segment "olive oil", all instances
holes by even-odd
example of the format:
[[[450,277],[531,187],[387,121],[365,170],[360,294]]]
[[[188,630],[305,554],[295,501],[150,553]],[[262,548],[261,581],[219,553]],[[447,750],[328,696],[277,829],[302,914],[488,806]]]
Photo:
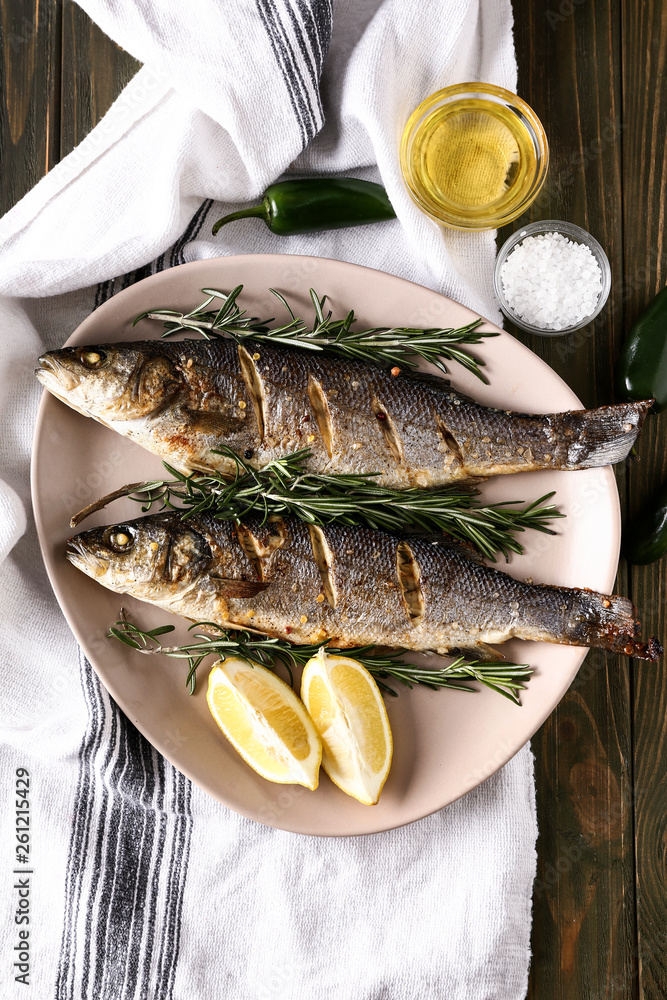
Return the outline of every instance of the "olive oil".
[[[513,95],[490,86],[470,84],[458,86],[434,95],[415,111],[406,128],[401,155],[405,177],[414,199],[429,215],[455,228],[492,229],[522,213],[537,193],[544,179],[548,154],[545,137],[539,122],[525,104]],[[513,100],[498,99],[498,93]],[[452,95],[444,100],[441,95]]]

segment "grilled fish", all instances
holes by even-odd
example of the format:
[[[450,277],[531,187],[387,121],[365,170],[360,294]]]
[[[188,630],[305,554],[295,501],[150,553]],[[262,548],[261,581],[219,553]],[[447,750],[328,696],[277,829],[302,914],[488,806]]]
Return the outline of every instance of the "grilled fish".
[[[245,627],[301,644],[329,639],[340,648],[369,644],[445,653],[456,650],[478,651],[483,659],[488,643],[499,644],[512,637],[581,646],[599,647],[654,661],[663,651],[656,638],[641,642],[635,609],[627,598],[585,590],[527,584],[487,566],[461,548],[418,538],[400,540],[384,532],[338,526],[316,527],[294,519],[276,520],[262,525],[258,518],[235,526],[204,514],[182,520],[178,512],[168,511],[119,524],[91,529],[70,539],[67,557],[75,566],[110,589],[133,596],[195,620],[210,621],[224,627]]]
[[[403,373],[397,376],[371,365],[324,355],[227,340],[167,342],[160,340],[66,348],[44,354],[35,375],[50,392],[79,412],[92,417],[182,469],[233,473],[234,463],[214,451],[226,444],[258,468],[294,450],[309,447],[308,472],[380,473],[379,482],[390,487],[435,486],[449,482],[540,469],[573,470],[607,465],[625,459],[636,438],[651,402],[639,402],[545,415],[533,415],[485,407],[453,390],[445,379],[423,374]]]

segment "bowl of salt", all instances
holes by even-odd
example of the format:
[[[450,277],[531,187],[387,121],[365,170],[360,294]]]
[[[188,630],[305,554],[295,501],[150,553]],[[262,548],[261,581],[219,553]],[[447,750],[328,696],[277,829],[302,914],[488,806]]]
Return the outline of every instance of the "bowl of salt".
[[[607,302],[611,284],[611,271],[608,259],[601,245],[584,229],[563,221],[547,220],[522,227],[504,243],[497,255],[494,273],[494,289],[501,310],[518,327],[527,332],[545,336],[558,336],[580,329],[594,320]]]

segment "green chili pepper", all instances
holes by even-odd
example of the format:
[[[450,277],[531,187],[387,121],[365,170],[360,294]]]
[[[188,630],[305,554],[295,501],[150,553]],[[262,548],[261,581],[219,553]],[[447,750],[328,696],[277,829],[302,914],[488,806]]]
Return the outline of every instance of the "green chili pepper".
[[[384,187],[378,184],[354,178],[317,178],[288,180],[276,183],[267,188],[261,204],[229,214],[215,223],[212,231],[214,236],[223,225],[241,218],[256,217],[263,219],[273,233],[284,236],[364,225],[396,218]]]
[[[659,412],[667,407],[667,287],[664,287],[658,294],[646,310],[633,326],[623,347],[617,373],[617,388],[620,395],[624,398],[637,400],[654,398],[654,409]]]
[[[645,564],[655,561],[667,552],[667,481],[634,521],[626,535],[623,546],[624,552],[628,561],[634,564]]]

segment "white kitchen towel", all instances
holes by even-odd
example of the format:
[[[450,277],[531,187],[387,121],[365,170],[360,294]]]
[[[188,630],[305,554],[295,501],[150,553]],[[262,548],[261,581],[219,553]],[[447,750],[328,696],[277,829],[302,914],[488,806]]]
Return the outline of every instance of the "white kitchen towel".
[[[233,253],[278,252],[319,255],[362,263],[423,283],[495,318],[491,279],[494,251],[492,234],[443,233],[412,205],[400,177],[397,150],[404,121],[421,98],[450,83],[480,79],[516,89],[509,0],[364,0],[258,0],[201,0],[187,6],[176,0],[85,0],[82,5],[108,33],[146,64],[95,130],[0,222],[0,420],[0,573],[2,745],[0,765],[6,804],[0,812],[0,842],[11,845],[1,873],[8,927],[0,953],[1,996],[26,996],[23,968],[39,1000],[196,998],[312,1000],[520,1000],[526,993],[536,829],[531,751],[527,748],[463,801],[404,829],[365,838],[323,840],[287,834],[236,816],[201,792],[155,752],[119,711],[76,648],[44,575],[29,506],[29,447],[40,392],[31,372],[40,352],[60,345],[89,311],[132,281],[184,261]],[[210,225],[219,216],[259,197],[267,184],[283,175],[350,174],[384,182],[399,220],[371,227],[285,239],[274,236],[257,219],[230,225],[213,239]],[[18,836],[30,815],[29,839]],[[81,489],[94,490],[83,469]]]

